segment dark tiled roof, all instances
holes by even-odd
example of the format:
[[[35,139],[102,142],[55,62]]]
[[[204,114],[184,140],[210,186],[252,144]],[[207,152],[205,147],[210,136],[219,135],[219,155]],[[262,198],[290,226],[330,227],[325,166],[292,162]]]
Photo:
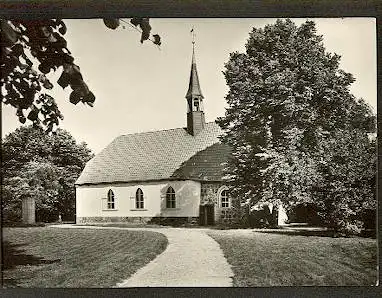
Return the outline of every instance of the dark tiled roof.
[[[215,181],[220,181],[223,176],[223,172],[224,164],[228,159],[231,152],[230,147],[224,144],[220,143],[216,143],[207,148],[193,155],[190,159],[186,161],[176,170],[172,176],[174,178],[183,178],[196,180]]]
[[[219,126],[213,122],[209,122],[201,132],[194,136],[188,134],[185,128],[181,128],[125,135],[118,137],[110,144],[86,164],[85,168],[76,182],[76,184],[94,184],[112,182],[122,182],[156,180],[167,179],[171,178],[178,168],[179,170],[173,178],[183,175],[182,178],[187,178],[188,173],[193,177],[201,174],[201,166],[198,170],[190,171],[189,168],[190,158],[194,156],[197,152],[202,151],[199,157],[204,158],[205,154],[212,155],[220,146],[214,147],[213,145],[219,142],[218,137],[222,132]],[[216,177],[208,170],[202,179],[206,179],[205,177]],[[218,154],[216,160],[220,160],[224,154]],[[212,147],[203,154],[203,150],[211,146]],[[206,165],[205,158],[200,161]],[[195,158],[199,160],[198,154]],[[211,166],[215,169],[215,165]]]

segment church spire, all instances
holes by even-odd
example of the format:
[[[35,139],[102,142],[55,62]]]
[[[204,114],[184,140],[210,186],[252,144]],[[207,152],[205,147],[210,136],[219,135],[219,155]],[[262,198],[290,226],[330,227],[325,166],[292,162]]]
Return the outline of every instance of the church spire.
[[[195,48],[194,33],[192,28],[193,37],[192,48],[192,60],[190,78],[189,83],[189,87],[186,96],[186,98],[193,96],[199,96],[202,98],[204,98],[202,94],[199,81],[196,64],[195,55]]]
[[[188,90],[186,95],[187,103],[187,129],[188,133],[192,135],[196,135],[200,131],[204,129],[205,125],[205,118],[203,105],[203,101],[204,97],[201,92],[197,70],[195,58],[195,38],[194,29],[191,30],[193,39],[192,44],[192,60],[190,77]]]

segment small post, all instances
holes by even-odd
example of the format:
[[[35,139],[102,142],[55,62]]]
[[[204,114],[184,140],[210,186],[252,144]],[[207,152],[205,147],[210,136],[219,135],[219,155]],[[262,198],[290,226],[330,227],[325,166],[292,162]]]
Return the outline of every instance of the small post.
[[[22,200],[22,222],[26,224],[34,224],[35,222],[35,199],[32,197],[23,197]]]

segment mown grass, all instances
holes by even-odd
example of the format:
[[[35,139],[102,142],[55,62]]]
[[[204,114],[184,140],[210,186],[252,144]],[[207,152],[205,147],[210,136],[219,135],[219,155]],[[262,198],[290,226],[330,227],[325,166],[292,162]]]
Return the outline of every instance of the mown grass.
[[[280,234],[269,234],[257,232],[236,230],[220,231],[215,230],[207,233],[219,243],[234,273],[234,285],[241,287],[276,286],[297,286],[360,285],[376,285],[377,279],[377,243],[375,239],[361,238],[338,238],[311,236],[303,236]]]
[[[163,234],[146,231],[107,230],[79,229],[63,229],[43,227],[35,227],[31,228],[3,228],[3,254],[4,258],[3,277],[3,287],[112,287],[124,280],[164,251],[168,243],[167,239]]]

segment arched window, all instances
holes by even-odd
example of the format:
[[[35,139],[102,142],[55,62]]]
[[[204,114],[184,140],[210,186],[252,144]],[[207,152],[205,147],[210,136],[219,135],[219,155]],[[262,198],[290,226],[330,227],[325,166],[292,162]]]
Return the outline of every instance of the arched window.
[[[114,193],[110,188],[107,195],[107,209],[115,209],[115,200]]]
[[[143,209],[144,207],[144,197],[143,192],[139,187],[136,192],[136,209]]]
[[[175,193],[174,189],[170,186],[167,190],[166,195],[166,208],[176,208],[176,200]]]
[[[230,203],[229,198],[228,191],[229,190],[225,189],[221,191],[220,196],[220,200],[221,208],[228,208],[230,207]]]

